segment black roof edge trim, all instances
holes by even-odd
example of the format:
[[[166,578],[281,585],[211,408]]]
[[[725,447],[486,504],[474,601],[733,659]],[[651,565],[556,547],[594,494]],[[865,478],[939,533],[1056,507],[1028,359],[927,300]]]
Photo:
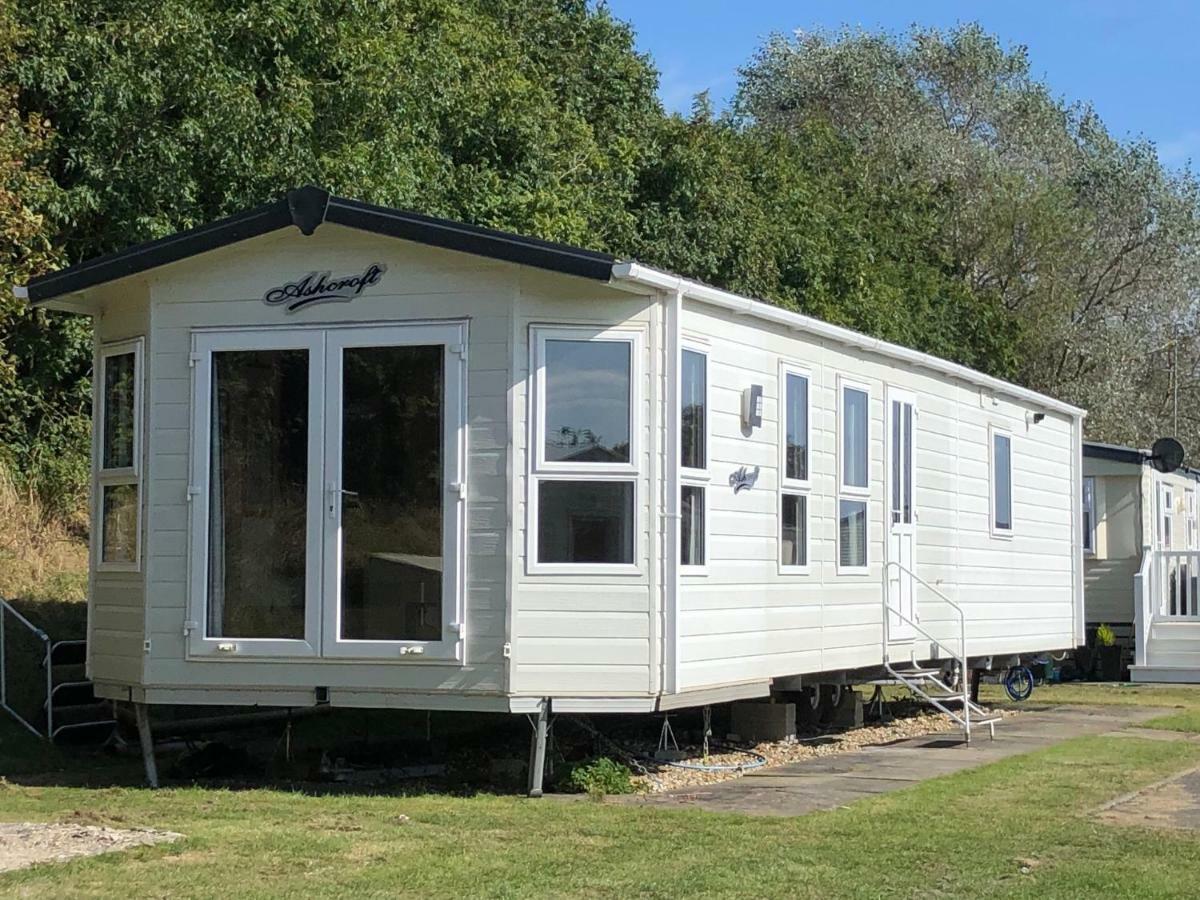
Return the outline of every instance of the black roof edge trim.
[[[132,275],[286,227],[294,221],[286,198],[192,229],[88,260],[73,266],[32,279],[27,285],[29,303],[36,303]]]
[[[609,281],[615,257],[607,254],[544,240],[337,197],[331,197],[326,217],[327,221],[375,233],[448,249],[601,281]]]
[[[1133,448],[1107,444],[1083,442],[1083,456],[1087,458],[1100,459],[1137,465],[1141,465],[1149,459],[1150,455],[1143,451]]]
[[[195,228],[86,261],[30,280],[26,286],[30,303],[35,304],[112,281],[293,225],[309,236],[325,221],[387,236],[605,282],[610,280],[615,256],[548,241],[337,197],[318,187],[309,185],[289,191],[282,199]]]

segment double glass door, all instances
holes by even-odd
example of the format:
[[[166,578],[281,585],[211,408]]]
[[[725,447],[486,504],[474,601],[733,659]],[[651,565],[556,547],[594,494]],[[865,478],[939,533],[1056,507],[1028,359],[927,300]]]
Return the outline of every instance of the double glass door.
[[[465,326],[440,324],[200,333],[194,336],[195,394],[193,430],[191,651],[208,655],[461,658],[459,630],[461,552]]]

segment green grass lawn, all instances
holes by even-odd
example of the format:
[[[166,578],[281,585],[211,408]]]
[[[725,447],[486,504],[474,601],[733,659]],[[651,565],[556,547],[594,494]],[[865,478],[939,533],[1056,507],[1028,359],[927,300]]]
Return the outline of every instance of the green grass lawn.
[[[1002,686],[995,684],[981,685],[980,697],[985,703],[1013,708],[1029,705],[1037,706],[1065,704],[1074,705],[1117,705],[1176,710],[1143,723],[1145,727],[1186,732],[1200,733],[1200,685],[1185,685],[1074,682],[1038,686],[1028,704],[1016,704],[1007,699]]]
[[[539,801],[493,796],[315,796],[279,790],[232,791],[193,787],[152,791],[126,785],[137,774],[131,763],[79,762],[66,752],[29,755],[34,746],[6,725],[0,726],[0,763],[10,780],[0,784],[0,821],[70,821],[164,828],[187,835],[182,842],[2,875],[0,893],[25,897],[260,896],[578,897],[775,896],[829,897],[930,896],[1046,897],[1192,895],[1200,878],[1200,842],[1192,835],[1099,823],[1089,811],[1115,796],[1200,763],[1200,743],[1091,736],[831,811],[795,819],[771,819],[546,798]]]

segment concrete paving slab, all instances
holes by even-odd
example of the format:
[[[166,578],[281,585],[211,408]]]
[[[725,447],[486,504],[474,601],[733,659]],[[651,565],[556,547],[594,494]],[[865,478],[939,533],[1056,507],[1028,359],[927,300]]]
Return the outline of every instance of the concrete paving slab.
[[[920,736],[842,754],[756,770],[734,780],[634,798],[624,801],[663,807],[693,808],[769,816],[793,816],[844,806],[864,798],[897,790],[923,781],[1041,749],[1074,737],[1137,730],[1137,724],[1164,713],[1160,710],[1126,707],[1089,708],[1063,706],[1027,712],[998,724],[995,741],[983,736],[968,744],[954,738],[956,733]],[[1200,774],[1197,778],[1197,818],[1200,822]]]

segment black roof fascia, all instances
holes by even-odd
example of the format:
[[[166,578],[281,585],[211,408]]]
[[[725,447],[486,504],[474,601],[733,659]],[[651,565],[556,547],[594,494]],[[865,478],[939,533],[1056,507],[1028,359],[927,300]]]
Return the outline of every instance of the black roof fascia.
[[[1140,465],[1149,460],[1150,455],[1143,451],[1132,448],[1115,445],[1089,442],[1083,442],[1083,456],[1087,458],[1099,459],[1136,465]]]
[[[333,196],[312,185],[289,191],[285,198],[199,227],[87,261],[31,280],[26,287],[29,302],[34,304],[148,270],[293,225],[309,236],[325,221],[378,234],[599,281],[609,281],[615,258],[604,253]]]
[[[604,253],[401,210],[378,206],[338,197],[330,197],[326,221],[379,234],[457,251],[600,281],[609,281],[615,257]]]

